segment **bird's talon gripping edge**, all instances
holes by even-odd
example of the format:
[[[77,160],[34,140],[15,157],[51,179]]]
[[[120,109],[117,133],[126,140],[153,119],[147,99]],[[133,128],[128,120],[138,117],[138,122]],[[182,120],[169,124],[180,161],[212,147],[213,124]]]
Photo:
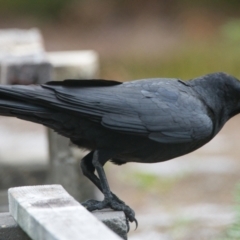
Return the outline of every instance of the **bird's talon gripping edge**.
[[[138,227],[138,222],[136,218],[135,217],[133,221],[135,222],[135,229],[134,229],[135,231]]]
[[[101,210],[105,208],[110,208],[116,211],[123,211],[126,217],[127,229],[128,232],[130,228],[129,226],[129,222],[135,222],[136,226],[135,230],[137,229],[138,225],[138,223],[135,217],[135,212],[128,206],[121,201],[122,200],[118,201],[117,202],[115,197],[112,199],[105,199],[102,201],[92,200],[88,200],[82,203],[83,206],[86,207],[87,210],[91,212],[95,210]],[[119,200],[118,197],[117,199]]]

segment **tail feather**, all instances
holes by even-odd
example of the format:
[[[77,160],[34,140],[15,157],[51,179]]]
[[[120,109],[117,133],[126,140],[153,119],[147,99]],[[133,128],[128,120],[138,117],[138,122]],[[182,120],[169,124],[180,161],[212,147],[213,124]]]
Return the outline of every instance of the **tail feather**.
[[[52,100],[56,99],[55,95],[54,95],[53,91],[46,89],[43,88],[39,85],[30,85],[26,86],[22,85],[2,85],[4,86],[0,86],[0,101],[2,98],[13,99],[23,102],[21,101],[32,103],[39,105],[43,104],[45,106],[46,102],[50,102],[50,98]]]
[[[64,114],[55,107],[51,106],[58,101],[52,90],[45,89],[40,86],[25,86],[15,85],[11,86],[5,85],[0,87],[0,115],[5,116],[9,116],[41,124],[54,130],[64,136],[70,137],[71,132],[71,128],[73,128],[79,123],[75,118],[68,114]]]
[[[14,116],[20,114],[28,114],[41,113],[46,113],[47,109],[40,106],[35,105],[22,101],[24,102],[20,102],[16,100],[6,99],[0,99],[0,114],[6,116]]]
[[[4,116],[8,116],[15,117],[29,121],[40,123],[44,125],[48,125],[52,120],[53,115],[56,111],[49,108],[40,103],[39,105],[39,100],[36,100],[37,96],[41,94],[41,96],[46,95],[45,97],[48,98],[49,92],[47,96],[44,90],[39,86],[22,86],[18,85],[14,86],[5,85],[0,87],[0,115]]]

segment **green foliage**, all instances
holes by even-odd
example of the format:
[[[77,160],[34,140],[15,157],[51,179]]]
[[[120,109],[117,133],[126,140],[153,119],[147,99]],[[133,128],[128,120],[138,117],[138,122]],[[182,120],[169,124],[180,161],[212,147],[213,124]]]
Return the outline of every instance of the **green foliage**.
[[[186,235],[187,235],[189,230],[192,226],[194,224],[191,218],[183,217],[181,216],[177,218],[174,221],[173,225],[171,226],[170,233],[172,239],[186,239]]]
[[[235,196],[236,202],[235,210],[236,216],[235,221],[229,229],[227,230],[226,235],[222,240],[239,240],[240,238],[240,184],[238,184],[236,192],[236,198]]]
[[[65,7],[73,1],[74,0],[6,0],[0,0],[0,11],[2,14],[6,14],[13,13],[20,15],[25,15],[36,16],[40,18],[46,18],[44,17],[52,18],[56,18]]]
[[[227,0],[229,1],[223,0],[210,0],[212,1],[206,0],[197,0],[193,1],[189,0],[181,0],[182,4],[186,5],[198,6],[213,7],[222,9],[227,6],[232,8],[236,7],[240,5],[240,1],[238,0]]]
[[[227,23],[223,25],[222,29],[222,33],[224,37],[228,40],[237,42],[238,41],[240,40],[240,19],[233,19],[227,22]]]
[[[186,9],[190,7],[196,8],[200,7],[201,8],[210,9],[216,12],[225,12],[227,8],[231,11],[237,11],[238,7],[240,7],[240,0],[227,0],[229,1],[221,0],[194,0],[196,1],[188,0],[153,0],[149,2],[143,0],[139,1],[117,1],[103,0],[99,1],[95,0],[0,0],[0,14],[10,14],[14,17],[14,14],[32,15],[38,18],[56,18],[60,15],[63,10],[73,3],[73,7],[71,8],[73,11],[77,8],[80,8],[89,5],[93,12],[95,12],[94,9],[102,5],[109,12],[116,13],[112,15],[124,16],[128,15],[131,16],[135,14],[143,12],[143,6],[146,6],[144,11],[148,11],[148,9],[153,9],[152,6],[156,6],[152,12],[155,13],[161,12],[162,9],[168,8],[168,12],[171,16],[171,13],[174,14],[181,9]],[[67,14],[71,15],[71,11]],[[100,19],[103,16],[99,16]]]
[[[127,180],[128,181],[138,188],[139,188],[144,191],[146,190],[146,191],[154,193],[164,193],[168,191],[172,188],[179,178],[180,177],[160,177],[155,174],[144,172],[139,172],[137,171],[132,173],[128,176],[125,176]]]
[[[186,80],[209,73],[221,71],[226,72],[240,78],[240,47],[238,43],[228,42],[215,42],[203,44],[198,43],[191,46],[187,46],[175,51],[174,53],[169,53],[168,56],[164,55],[164,57],[150,57],[148,58],[143,56],[134,58],[132,57],[124,58],[116,60],[109,59],[102,62],[102,71],[103,75],[107,75],[106,72],[110,69],[114,69],[115,73],[119,68],[124,74],[124,80],[157,77],[171,77],[184,79]]]

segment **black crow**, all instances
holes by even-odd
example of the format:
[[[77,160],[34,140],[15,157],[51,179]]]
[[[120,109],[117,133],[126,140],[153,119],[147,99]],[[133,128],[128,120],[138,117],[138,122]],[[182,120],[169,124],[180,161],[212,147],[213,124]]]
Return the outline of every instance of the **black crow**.
[[[76,80],[54,81],[39,85],[22,86],[18,85],[6,85],[0,86],[0,115],[9,116],[14,116],[18,118],[42,124],[69,138],[72,142],[81,148],[89,149],[90,153],[81,160],[81,167],[84,175],[92,181],[104,195],[104,201],[87,200],[84,204],[89,211],[110,207],[115,210],[123,210],[129,222],[136,221],[134,211],[115,195],[110,190],[106,176],[103,169],[104,164],[109,160],[119,165],[129,162],[150,163],[162,162],[194,151],[208,142],[215,136],[229,119],[240,112],[240,82],[232,76],[222,73],[214,73],[187,81],[176,79],[159,78],[138,80],[123,83],[115,81],[97,80]],[[95,175],[95,169],[98,175]]]

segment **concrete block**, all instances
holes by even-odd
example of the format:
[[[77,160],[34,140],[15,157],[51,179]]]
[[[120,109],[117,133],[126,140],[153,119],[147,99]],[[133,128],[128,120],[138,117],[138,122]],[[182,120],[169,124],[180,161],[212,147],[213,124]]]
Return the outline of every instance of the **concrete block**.
[[[104,240],[108,239],[115,240],[120,240],[121,238],[109,229],[75,200],[59,185],[47,185],[43,186],[34,186],[13,188],[9,189],[9,206],[10,212],[14,218],[25,232],[34,240],[80,240]]]
[[[19,29],[6,29],[0,31],[0,80],[1,84],[40,84],[55,79],[62,80],[65,78],[91,78],[95,77],[98,71],[98,55],[93,51],[78,51],[56,52],[46,53],[44,49],[43,39],[41,33],[38,29],[31,29],[27,30]],[[94,196],[94,186],[86,178],[82,176],[79,167],[79,159],[72,155],[72,152],[69,146],[69,140],[49,130],[50,168],[48,182],[62,184],[78,201],[83,201]],[[2,173],[2,178],[6,178],[6,174]],[[83,155],[81,152],[79,155]]]
[[[6,83],[11,84],[22,84],[26,85],[31,84],[42,84],[46,82],[51,80],[52,72],[53,70],[51,64],[47,62],[43,61],[39,63],[35,63],[27,62],[22,61],[21,63],[11,62],[13,63],[8,63],[5,67],[4,72],[5,70],[5,75],[3,78]]]
[[[106,210],[96,211],[92,214],[96,217],[113,231],[119,235],[119,236],[125,240],[127,240],[127,234],[128,228],[126,220],[126,216],[125,216],[124,212],[117,212],[110,209],[104,209]]]
[[[47,62],[43,44],[43,40],[40,31],[36,29],[22,30],[24,29],[7,29],[3,30],[0,30],[0,62],[1,66],[0,70],[1,84],[11,84],[13,83],[20,84],[43,83],[50,80],[52,71],[51,65]]]
[[[21,229],[17,223],[10,214],[11,213],[1,213],[0,216],[0,240],[31,240],[27,234]]]
[[[123,212],[114,212],[116,211],[105,209],[107,210],[97,211],[92,214],[98,219],[98,220],[102,222],[109,228],[118,235],[125,240],[127,240],[127,229],[126,220],[125,216]],[[28,236],[21,228],[9,212],[3,212],[5,213],[0,213],[0,240],[31,240]]]
[[[46,55],[47,60],[53,65],[54,69],[53,78],[54,80],[73,79],[84,79],[95,78],[98,76],[99,70],[99,63],[98,54],[94,51],[90,50],[86,50],[84,51],[73,51],[51,52],[47,52]]]
[[[14,29],[1,29],[0,32],[0,62],[1,62],[7,58],[18,58],[18,57],[22,58],[23,56],[27,57],[34,58],[34,60],[38,60],[40,56],[44,55],[44,50],[43,39],[41,34],[39,30],[35,28],[27,29],[18,29],[12,28]]]

